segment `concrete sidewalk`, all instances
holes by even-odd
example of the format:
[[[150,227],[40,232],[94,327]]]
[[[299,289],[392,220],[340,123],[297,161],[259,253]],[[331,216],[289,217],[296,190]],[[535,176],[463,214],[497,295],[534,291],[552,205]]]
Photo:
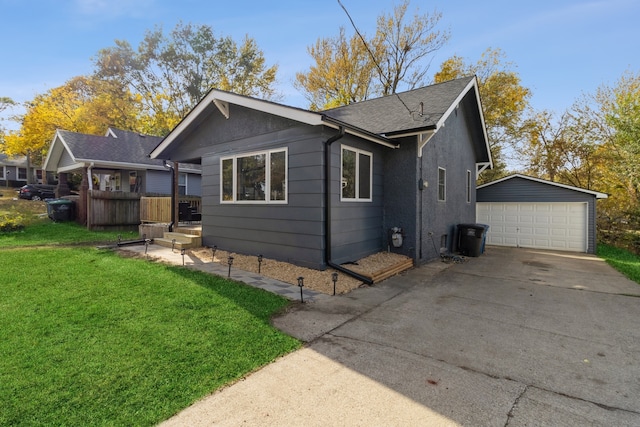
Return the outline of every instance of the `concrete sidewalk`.
[[[127,251],[135,254],[139,256],[147,256],[151,259],[158,259],[171,264],[181,265],[211,274],[213,274],[223,277],[229,277],[229,268],[216,262],[203,262],[199,259],[186,254],[183,256],[180,250],[175,250],[157,245],[151,244],[146,247],[142,245],[126,246],[119,249],[122,251]],[[301,297],[300,287],[254,273],[231,267],[231,271],[230,278],[237,281],[281,295],[291,300],[300,301]],[[304,302],[313,302],[323,298],[329,298],[328,295],[302,287],[302,298]]]
[[[409,271],[370,288],[359,289],[338,297],[321,297],[308,304],[301,304],[273,322],[278,328],[309,343],[304,348],[282,358],[238,382],[207,397],[161,424],[165,426],[252,425],[270,426],[389,425],[557,426],[562,425],[640,426],[640,306],[640,286],[623,277],[599,259],[590,255],[488,247],[486,254],[462,264],[449,265],[435,262]]]

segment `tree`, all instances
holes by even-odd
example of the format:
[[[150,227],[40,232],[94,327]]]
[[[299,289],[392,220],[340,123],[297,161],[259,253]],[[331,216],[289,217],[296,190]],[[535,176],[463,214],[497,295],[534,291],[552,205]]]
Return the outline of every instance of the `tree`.
[[[481,177],[481,182],[487,182],[504,175],[506,171],[505,149],[512,149],[519,137],[522,124],[522,117],[529,104],[531,93],[529,89],[522,86],[520,76],[512,70],[513,64],[507,62],[503,62],[504,54],[501,50],[488,48],[482,55],[476,64],[465,64],[464,60],[457,56],[453,56],[442,63],[439,71],[435,75],[433,80],[437,83],[472,75],[477,77],[483,112],[492,155],[494,162],[494,170],[483,173]]]
[[[252,39],[246,37],[240,47],[231,37],[216,37],[210,27],[179,23],[167,37],[159,27],[147,32],[136,52],[127,41],[117,40],[115,46],[100,50],[95,60],[95,75],[100,79],[117,82],[128,87],[141,102],[143,115],[149,119],[146,132],[158,135],[165,135],[213,88],[231,91],[241,94],[269,99],[276,94],[272,87],[276,78],[277,66],[267,67],[263,54]]]
[[[0,97],[0,113],[1,113],[7,109],[12,107],[16,105],[16,104],[11,98],[7,97]],[[5,132],[4,128],[1,124],[0,127],[0,150],[1,152],[3,147],[4,141],[4,132]],[[4,119],[0,118],[0,121]]]
[[[136,99],[129,94],[126,88],[119,87],[113,82],[100,81],[93,78],[81,76],[73,78],[62,86],[50,90],[44,94],[37,95],[32,101],[25,104],[26,112],[20,119],[21,125],[19,131],[10,132],[5,137],[4,151],[9,155],[27,155],[34,164],[40,165],[57,128],[89,134],[104,134],[110,125],[126,129],[134,129],[138,116],[136,105]]]
[[[340,28],[339,35],[335,38],[319,39],[314,46],[308,48],[309,54],[316,59],[316,65],[312,66],[307,73],[297,73],[294,85],[303,92],[310,103],[310,109],[317,110],[341,106],[367,99],[371,86],[371,82],[374,65],[367,49],[361,38],[355,34],[347,41],[344,28]]]
[[[436,13],[419,15],[415,14],[412,21],[408,22],[406,17],[409,1],[405,0],[401,5],[395,7],[392,14],[383,14],[378,17],[375,37],[367,38],[358,31],[348,40],[342,27],[337,37],[320,39],[307,50],[315,63],[307,72],[296,73],[295,87],[310,101],[310,109],[324,109],[361,101],[373,96],[381,96],[394,93],[400,89],[409,90],[426,84],[425,77],[430,65],[429,56],[439,49],[448,41],[449,33],[445,31],[435,31],[442,14]]]

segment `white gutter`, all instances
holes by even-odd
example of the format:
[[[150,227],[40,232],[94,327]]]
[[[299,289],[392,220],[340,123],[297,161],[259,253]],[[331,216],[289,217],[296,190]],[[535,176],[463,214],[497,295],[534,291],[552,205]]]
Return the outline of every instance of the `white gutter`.
[[[92,169],[94,166],[94,162],[91,162],[88,167],[87,170],[88,186],[90,191],[94,190],[93,189]]]

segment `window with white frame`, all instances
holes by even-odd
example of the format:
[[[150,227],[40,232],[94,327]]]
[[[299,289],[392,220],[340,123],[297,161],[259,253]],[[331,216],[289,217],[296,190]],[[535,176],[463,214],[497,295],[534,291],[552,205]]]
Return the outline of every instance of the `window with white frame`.
[[[466,172],[466,202],[469,203],[471,202],[472,180],[471,182],[472,177],[471,172],[472,171],[468,170]]]
[[[27,169],[25,168],[18,168],[18,180],[27,180]]]
[[[243,202],[258,203],[287,203],[287,149],[278,149],[268,151],[257,152],[221,158],[221,203]]]
[[[438,170],[438,201],[446,201],[446,169],[439,167]]]
[[[179,173],[178,182],[178,194],[181,195],[186,195],[187,193],[187,174],[185,173]]]
[[[341,200],[346,201],[372,201],[372,153],[346,146],[342,146],[341,155]]]

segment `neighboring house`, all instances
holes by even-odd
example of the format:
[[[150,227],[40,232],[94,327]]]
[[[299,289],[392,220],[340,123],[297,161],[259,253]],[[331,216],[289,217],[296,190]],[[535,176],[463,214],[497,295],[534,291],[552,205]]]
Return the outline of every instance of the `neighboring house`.
[[[9,157],[4,154],[0,153],[0,181],[4,187],[20,187],[28,183],[28,170],[30,171],[33,183],[42,183],[42,170],[36,170],[33,166],[29,167],[28,166],[27,156]]]
[[[241,253],[256,254],[319,269],[354,261],[375,252],[389,250],[407,255],[419,263],[438,257],[441,250],[454,250],[456,224],[475,222],[475,185],[477,174],[492,165],[476,78],[468,77],[321,112],[315,112],[212,89],[151,153],[151,158],[202,164],[202,230],[203,244]]]
[[[510,176],[479,186],[477,190],[477,222],[489,225],[486,243],[490,245],[508,246],[592,253],[596,253],[596,199],[608,198],[606,194],[518,174]]]
[[[88,182],[89,189],[141,193],[171,194],[171,170],[165,166],[163,161],[149,158],[149,154],[163,138],[110,128],[105,136],[90,135],[61,130],[57,130],[50,147],[43,166],[46,171],[62,174],[87,172],[92,177]],[[180,195],[199,195],[201,191],[201,171],[199,165],[179,165],[180,174],[178,186]]]
[[[68,174],[75,173],[80,174],[82,178],[77,205],[77,221],[93,229],[125,226],[132,227],[140,222],[139,213],[139,204],[140,194],[172,194],[172,182],[173,170],[165,165],[164,160],[150,159],[149,154],[163,138],[110,128],[104,136],[90,135],[61,130],[56,131],[43,166],[44,171],[58,173],[57,197],[68,195],[70,190],[68,186]],[[178,193],[182,195],[201,196],[201,169],[199,164],[179,164],[177,180]],[[124,199],[123,206],[102,207],[96,203],[90,204],[90,198]]]

